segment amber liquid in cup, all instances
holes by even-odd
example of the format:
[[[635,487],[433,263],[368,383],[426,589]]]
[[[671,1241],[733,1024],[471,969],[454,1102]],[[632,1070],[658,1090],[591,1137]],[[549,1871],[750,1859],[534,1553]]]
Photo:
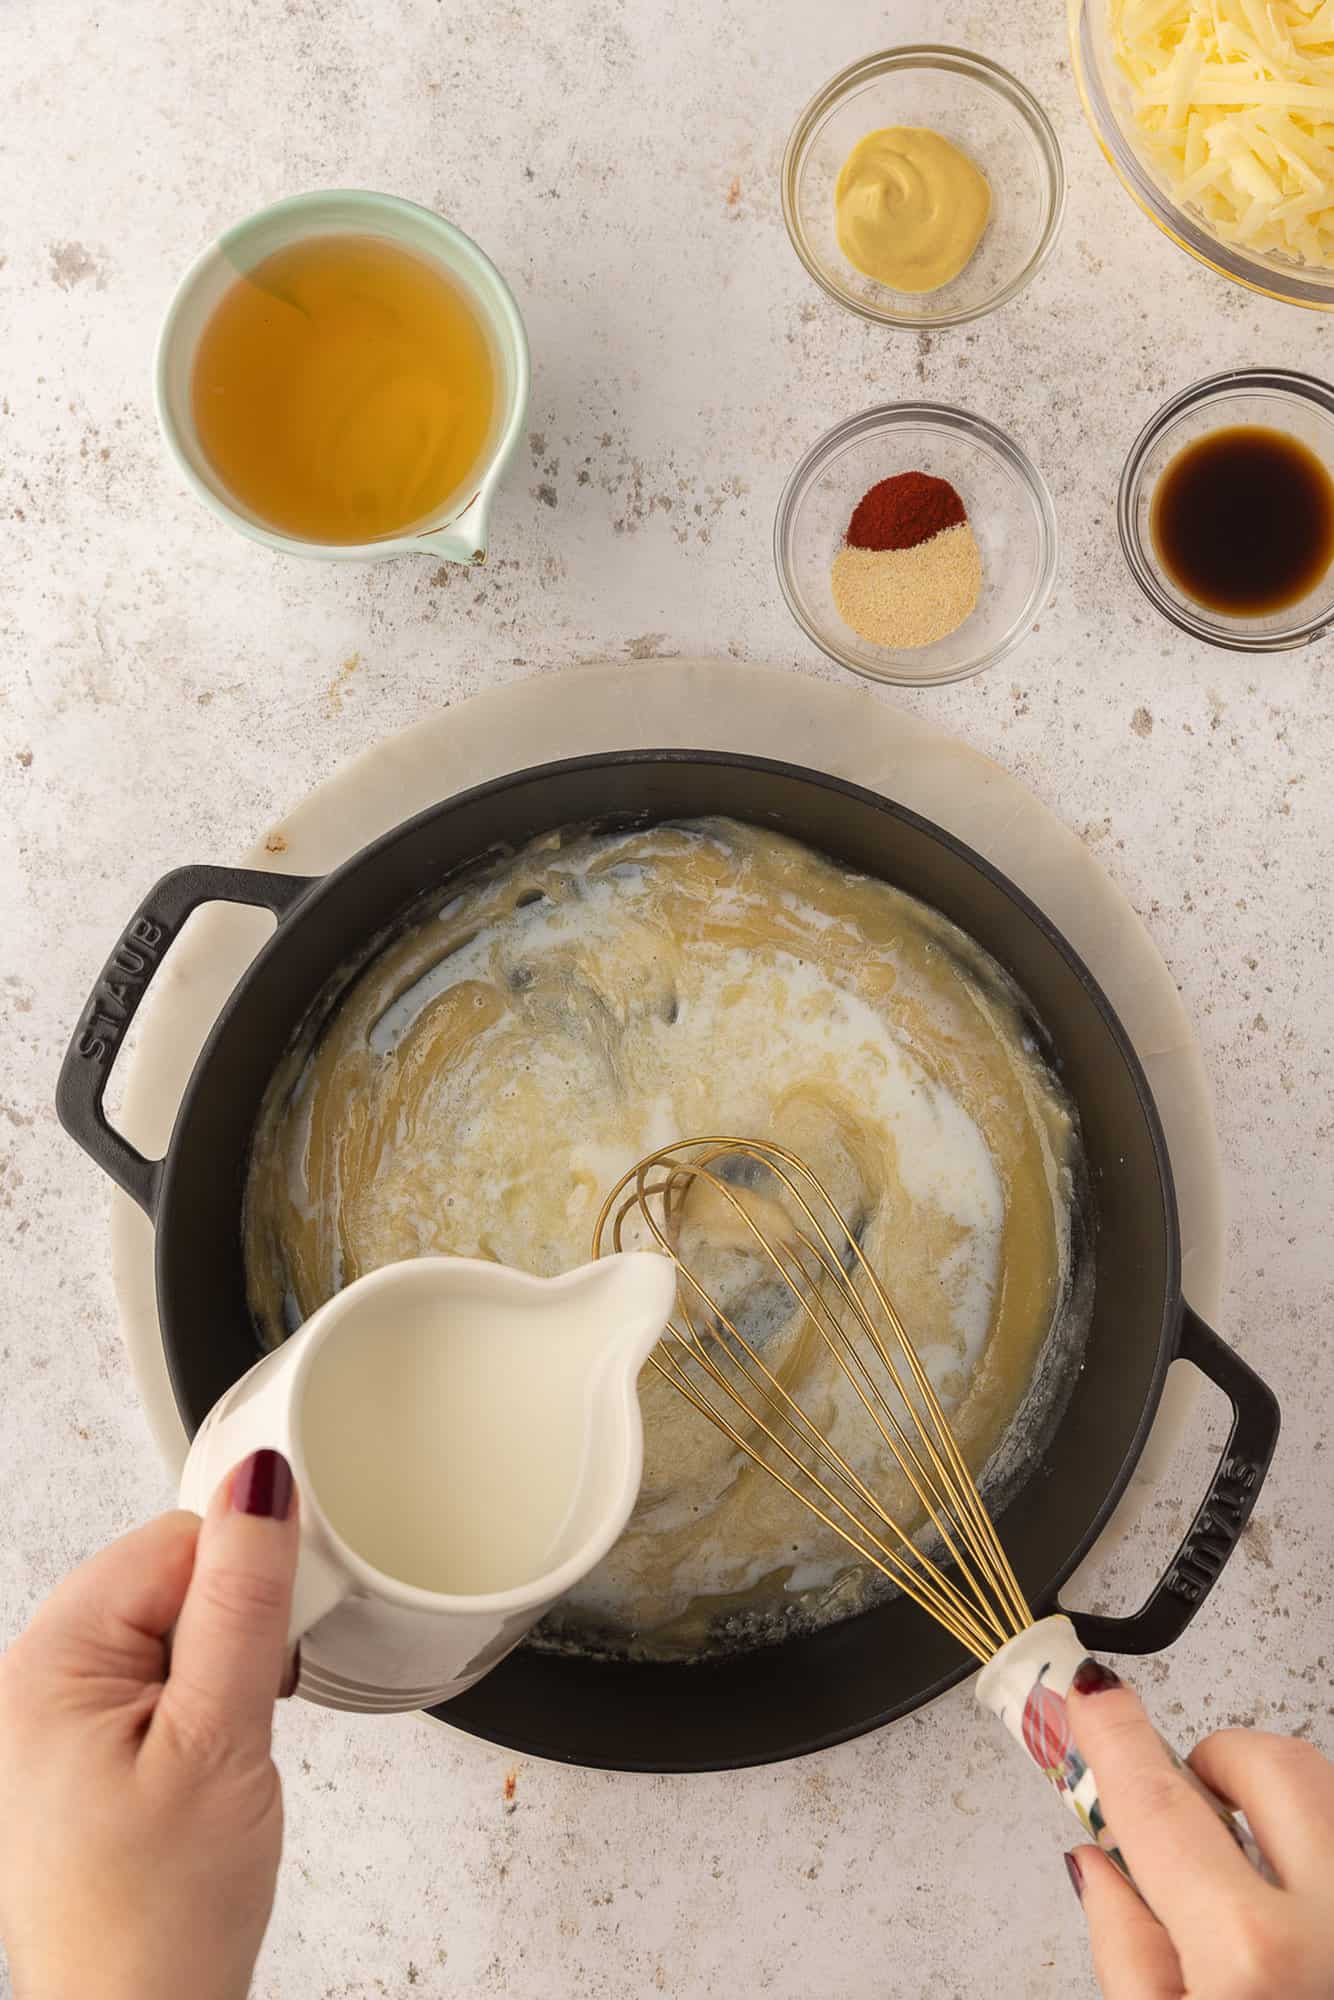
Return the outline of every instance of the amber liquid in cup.
[[[206,324],[195,355],[191,387],[194,420],[202,449],[235,500],[270,529],[309,543],[358,544],[396,535],[433,518],[455,495],[467,502],[466,486],[488,447],[497,404],[497,368],[488,334],[470,299],[452,277],[431,261],[386,239],[364,234],[324,234],[288,245],[237,277]]]

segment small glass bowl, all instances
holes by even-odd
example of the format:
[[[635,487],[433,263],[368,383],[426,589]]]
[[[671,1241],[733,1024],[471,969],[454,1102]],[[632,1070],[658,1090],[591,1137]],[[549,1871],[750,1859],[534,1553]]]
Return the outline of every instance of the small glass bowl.
[[[780,501],[775,522],[775,558],[782,590],[794,618],[820,650],[850,670],[874,679],[905,686],[942,684],[973,676],[1008,655],[1030,630],[1050,594],[1057,564],[1057,523],[1051,495],[1036,468],[1014,442],[989,422],[959,409],[927,403],[900,403],[872,409],[844,421],[822,436],[791,474]],[[840,617],[833,599],[830,568],[843,545],[852,510],[867,490],[883,478],[913,469],[949,480],[960,494],[980,548],[984,580],[975,609],[954,632],[928,646],[897,650],[879,647],[859,637]]]
[[[1310,448],[1334,478],[1334,389],[1322,381],[1296,372],[1260,369],[1223,372],[1185,389],[1157,412],[1135,440],[1122,473],[1117,504],[1117,522],[1122,548],[1134,579],[1153,607],[1179,629],[1214,646],[1249,653],[1279,652],[1310,644],[1334,628],[1334,562],[1307,596],[1285,610],[1248,618],[1211,610],[1182,592],[1159,560],[1152,534],[1153,495],[1159,476],[1182,449],[1210,432],[1236,426],[1257,425],[1286,433]]]
[[[1222,242],[1202,216],[1177,206],[1156,179],[1136,145],[1128,88],[1106,49],[1107,0],[1068,0],[1071,57],[1076,84],[1087,121],[1104,155],[1126,191],[1157,227],[1182,249],[1214,271],[1236,283],[1280,301],[1318,310],[1334,310],[1334,272],[1297,263],[1276,253],[1250,252]]]
[[[803,110],[788,141],[781,172],[782,209],[793,247],[815,281],[842,306],[870,320],[911,330],[941,328],[974,320],[1012,299],[1038,270],[1054,244],[1064,204],[1065,178],[1058,142],[1048,118],[1026,88],[999,65],[957,48],[916,44],[867,57],[835,76]],[[978,250],[958,276],[936,291],[921,295],[896,292],[862,273],[844,257],[836,238],[834,195],[839,172],[852,148],[870,132],[895,124],[928,126],[958,144],[983,172],[992,190],[992,211]]]

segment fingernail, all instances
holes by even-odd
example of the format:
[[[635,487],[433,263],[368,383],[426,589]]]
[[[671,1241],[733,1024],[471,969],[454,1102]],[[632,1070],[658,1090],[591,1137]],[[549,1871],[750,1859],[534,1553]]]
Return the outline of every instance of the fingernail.
[[[253,1453],[236,1467],[232,1475],[230,1490],[230,1505],[235,1512],[285,1521],[290,1512],[293,1492],[292,1472],[286,1458],[276,1450],[265,1448]]]
[[[1080,1863],[1075,1852],[1067,1851],[1063,1857],[1070,1882],[1078,1900],[1082,1905],[1084,1894],[1084,1885]]]
[[[1075,1671],[1071,1684],[1075,1692],[1082,1696],[1094,1694],[1123,1686],[1119,1676],[1111,1669],[1093,1658],[1086,1658]]]
[[[293,1648],[280,1690],[280,1698],[284,1699],[289,1698],[295,1693],[300,1676],[301,1666],[301,1650],[299,1641]]]

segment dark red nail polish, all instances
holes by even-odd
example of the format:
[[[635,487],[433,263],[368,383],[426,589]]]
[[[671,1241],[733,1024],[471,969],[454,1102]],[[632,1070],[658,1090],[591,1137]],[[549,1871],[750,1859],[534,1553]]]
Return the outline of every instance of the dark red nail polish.
[[[1086,1658],[1075,1671],[1071,1684],[1074,1691],[1082,1696],[1090,1695],[1116,1688],[1123,1685],[1119,1677],[1112,1669],[1091,1658]]]
[[[287,1459],[276,1450],[265,1448],[256,1451],[240,1463],[233,1472],[230,1489],[230,1504],[235,1512],[285,1521],[290,1512],[293,1490],[293,1477]]]
[[[1077,1855],[1072,1851],[1067,1851],[1063,1857],[1070,1882],[1078,1900],[1082,1905],[1084,1894],[1084,1884],[1081,1867]]]
[[[301,1650],[299,1640],[292,1650],[279,1692],[280,1699],[290,1698],[296,1691],[300,1676],[301,1666]]]

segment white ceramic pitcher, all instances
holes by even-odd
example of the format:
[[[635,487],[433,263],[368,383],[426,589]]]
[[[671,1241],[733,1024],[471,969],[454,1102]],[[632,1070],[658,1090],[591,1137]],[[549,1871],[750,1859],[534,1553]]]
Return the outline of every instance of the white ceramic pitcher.
[[[278,1449],[291,1463],[300,1494],[300,1551],[289,1638],[302,1640],[300,1692],[321,1705],[357,1711],[395,1711],[434,1705],[464,1691],[504,1657],[549,1607],[602,1559],[624,1528],[639,1492],[643,1445],[636,1379],[671,1312],[677,1290],[675,1265],[654,1251],[612,1255],[551,1280],[474,1259],[428,1256],[386,1267],[347,1286],[220,1398],[193,1441],[182,1478],[181,1505],[201,1513],[225,1473],[257,1448]],[[459,1528],[487,1552],[488,1574],[518,1566],[508,1588],[443,1590],[403,1580],[402,1569],[428,1575],[469,1560],[458,1539]],[[454,1464],[429,1456],[452,1433]],[[524,1561],[541,1548],[541,1573],[524,1573]],[[455,1542],[432,1543],[448,1516]],[[393,1574],[369,1558],[393,1549]],[[467,1412],[465,1431],[445,1421]]]

